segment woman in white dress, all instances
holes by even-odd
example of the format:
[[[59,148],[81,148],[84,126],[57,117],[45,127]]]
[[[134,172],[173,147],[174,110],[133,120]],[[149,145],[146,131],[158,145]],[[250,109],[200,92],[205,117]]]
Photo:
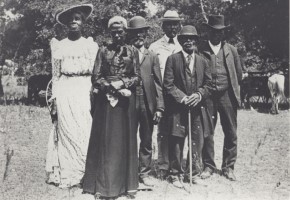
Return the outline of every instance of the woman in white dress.
[[[98,49],[98,45],[94,42],[92,38],[85,38],[81,36],[81,29],[84,22],[90,15],[93,9],[92,4],[84,4],[72,6],[56,14],[56,18],[57,22],[68,27],[68,37],[60,41],[53,39],[51,42],[53,82],[52,93],[52,107],[51,114],[54,126],[49,139],[48,150],[46,164],[46,169],[48,176],[47,183],[54,184],[62,188],[71,187],[80,184],[82,178],[84,174],[85,164],[92,121],[90,110],[90,102],[91,76],[95,59]]]

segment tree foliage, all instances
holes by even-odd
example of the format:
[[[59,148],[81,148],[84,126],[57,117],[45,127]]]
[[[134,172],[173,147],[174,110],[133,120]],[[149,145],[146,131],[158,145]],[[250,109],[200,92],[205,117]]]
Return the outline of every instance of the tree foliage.
[[[88,20],[83,30],[84,36],[92,36],[96,42],[100,45],[109,40],[107,25],[108,20],[113,16],[120,15],[128,19],[136,15],[144,16],[151,28],[149,32],[148,44],[158,39],[162,34],[160,18],[167,9],[172,9],[177,10],[181,17],[184,18],[183,24],[191,24],[196,26],[201,36],[201,40],[206,39],[206,33],[203,28],[202,23],[206,22],[206,16],[210,14],[221,14],[225,15],[226,23],[231,25],[231,29],[227,33],[227,40],[238,48],[239,52],[243,58],[247,67],[256,70],[267,70],[278,67],[283,62],[289,63],[289,0],[234,0],[233,2],[221,0],[151,0],[158,9],[157,13],[153,15],[148,14],[148,8],[145,8],[149,0],[93,0],[94,10],[92,15]],[[78,4],[88,2],[81,0],[4,0],[0,5],[0,53],[2,57],[23,63],[31,68],[30,74],[37,73],[50,73],[50,55],[49,42],[53,36],[60,40],[66,36],[66,28],[56,23],[54,17],[55,13],[69,4]],[[8,19],[4,19],[5,13],[8,9],[13,13],[22,16],[14,20]],[[41,56],[35,54],[41,50]],[[39,70],[35,70],[32,66],[36,67]],[[47,65],[42,68],[41,65]]]

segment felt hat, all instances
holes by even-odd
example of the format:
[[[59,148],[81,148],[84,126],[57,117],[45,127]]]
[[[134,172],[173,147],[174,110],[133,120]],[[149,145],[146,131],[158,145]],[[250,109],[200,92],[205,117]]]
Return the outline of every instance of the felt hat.
[[[221,30],[229,27],[230,26],[225,26],[224,21],[224,15],[210,15],[208,18],[208,23],[202,23],[208,27],[218,30]]]
[[[180,39],[180,37],[185,36],[190,36],[198,38],[198,34],[196,28],[194,26],[190,25],[185,25],[187,26],[183,26],[178,36],[177,35],[177,39]]]
[[[144,29],[148,29],[150,28],[146,23],[145,19],[143,17],[139,16],[135,16],[129,20],[127,30],[131,31],[129,30]]]

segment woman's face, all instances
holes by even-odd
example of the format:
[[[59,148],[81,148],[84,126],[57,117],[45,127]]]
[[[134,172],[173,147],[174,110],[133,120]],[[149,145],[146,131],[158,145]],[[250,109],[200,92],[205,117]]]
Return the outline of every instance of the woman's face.
[[[119,24],[115,23],[117,24],[112,24],[110,28],[110,33],[114,44],[118,44],[122,45],[123,44],[125,39],[126,33],[122,24]]]
[[[71,31],[77,31],[77,32],[81,31],[83,24],[83,19],[81,14],[79,13],[74,12],[69,16],[67,26],[70,32]]]

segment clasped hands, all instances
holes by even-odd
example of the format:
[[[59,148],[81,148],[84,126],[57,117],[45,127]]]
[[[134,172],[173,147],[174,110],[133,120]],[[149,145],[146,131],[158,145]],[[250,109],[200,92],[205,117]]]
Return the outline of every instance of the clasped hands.
[[[201,95],[198,93],[194,93],[188,96],[185,96],[181,101],[181,103],[187,106],[191,107],[195,107],[201,100]]]
[[[117,93],[117,92],[121,94],[121,95],[126,97],[131,96],[131,91],[127,89],[122,89],[122,88],[124,84],[122,80],[117,80],[119,81],[110,82],[112,83],[107,83],[106,85],[108,89],[108,92],[112,94],[113,95]]]

